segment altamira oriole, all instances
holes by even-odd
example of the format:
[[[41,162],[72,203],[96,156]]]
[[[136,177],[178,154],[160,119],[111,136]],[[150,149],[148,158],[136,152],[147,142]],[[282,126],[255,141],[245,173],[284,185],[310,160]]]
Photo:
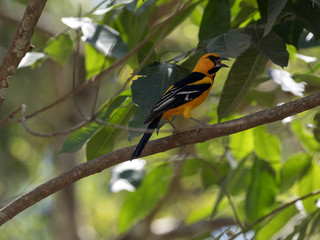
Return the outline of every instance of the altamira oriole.
[[[221,62],[223,60],[230,60],[213,53],[207,53],[200,58],[192,72],[187,76],[181,80],[170,86],[160,99],[158,101],[152,109],[148,117],[146,118],[145,123],[149,123],[147,129],[133,153],[130,160],[138,158],[151,136],[153,131],[158,125],[161,119],[165,119],[169,122],[171,122],[173,116],[181,114],[186,118],[191,118],[191,110],[202,104],[207,97],[213,84],[216,72],[223,67],[229,67]]]

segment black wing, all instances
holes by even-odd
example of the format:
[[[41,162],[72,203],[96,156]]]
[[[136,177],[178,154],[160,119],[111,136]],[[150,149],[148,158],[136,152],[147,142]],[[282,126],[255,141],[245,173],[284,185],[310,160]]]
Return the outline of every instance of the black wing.
[[[145,122],[148,122],[153,119],[158,117],[168,110],[178,107],[200,96],[200,95],[211,87],[211,84],[207,83],[201,84],[187,85],[196,82],[207,76],[201,73],[193,72],[185,78],[178,82],[174,84],[172,88],[164,94],[154,106]]]

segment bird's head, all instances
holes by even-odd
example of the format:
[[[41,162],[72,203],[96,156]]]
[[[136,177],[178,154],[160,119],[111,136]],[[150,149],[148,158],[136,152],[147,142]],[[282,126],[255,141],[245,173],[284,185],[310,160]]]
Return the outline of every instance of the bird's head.
[[[228,67],[228,66],[220,62],[224,60],[228,60],[230,59],[226,58],[214,53],[208,53],[204,55],[198,60],[198,61],[193,71],[195,72],[199,72],[203,73],[207,75],[212,75],[214,76],[217,71],[221,68],[224,67]]]

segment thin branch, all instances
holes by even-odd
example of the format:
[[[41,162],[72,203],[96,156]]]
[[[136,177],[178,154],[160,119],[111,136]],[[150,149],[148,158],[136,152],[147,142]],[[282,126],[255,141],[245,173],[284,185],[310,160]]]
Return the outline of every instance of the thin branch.
[[[77,93],[86,88],[92,84],[97,81],[100,81],[103,77],[116,69],[122,65],[132,56],[148,42],[158,33],[160,29],[164,28],[189,5],[192,1],[193,0],[190,0],[186,3],[171,16],[165,20],[155,27],[151,33],[134,48],[126,54],[123,58],[119,59],[116,61],[108,68],[104,70],[89,80],[80,85],[75,89],[67,93],[63,96],[50,104],[26,116],[26,120],[27,119],[31,118],[47,110],[52,108],[61,103],[65,101]],[[114,95],[117,96],[121,91],[120,91],[119,91]],[[20,120],[11,120],[13,121],[20,122]],[[0,88],[0,92],[1,94],[1,90]]]
[[[26,105],[24,104],[23,103],[20,109],[21,109],[21,121],[24,128],[27,132],[34,136],[48,138],[55,137],[57,136],[70,134],[75,131],[89,124],[90,123],[89,119],[88,121],[85,121],[77,125],[62,131],[52,133],[46,134],[48,133],[42,133],[36,132],[30,129],[26,122],[26,113],[25,115],[26,109]]]
[[[142,157],[165,151],[186,145],[202,142],[219,137],[228,135],[249,129],[261,125],[281,120],[292,115],[308,110],[312,109],[320,105],[320,92],[307,96],[297,100],[255,113],[246,116],[241,118],[205,127],[204,129],[196,129],[191,131],[181,132],[174,135],[149,142],[142,153]],[[0,211],[0,225],[5,223],[18,214],[36,203],[58,191],[81,179],[90,175],[98,173],[104,170],[129,159],[135,146],[120,149],[90,161],[78,165],[58,176],[41,185],[30,192],[23,195],[4,207]]]
[[[182,238],[188,237],[188,239],[190,239],[202,233],[208,232],[212,232],[212,231],[221,229],[223,227],[227,227],[235,224],[234,220],[231,218],[220,218],[215,220],[207,221],[200,221],[187,226],[181,226],[167,233],[162,234],[160,235],[156,235],[156,240],[166,240]]]
[[[9,47],[5,56],[0,66],[0,106],[1,106],[6,96],[6,93],[9,87],[10,77],[13,76],[20,62],[27,52],[31,50],[30,40],[33,34],[35,28],[45,5],[47,0],[30,0],[27,6],[23,16],[17,28]]]
[[[4,117],[0,120],[0,126],[4,125],[6,122],[10,121],[15,114],[21,111],[21,107],[19,107],[9,113]]]
[[[254,226],[260,223],[270,217],[293,205],[297,202],[308,198],[320,194],[320,190],[318,190],[310,193],[294,200],[279,207],[274,210],[268,214],[260,218],[250,225],[245,228],[246,229],[238,233],[233,236],[228,240],[232,240],[234,239],[240,235],[245,233],[252,229],[253,229]]]

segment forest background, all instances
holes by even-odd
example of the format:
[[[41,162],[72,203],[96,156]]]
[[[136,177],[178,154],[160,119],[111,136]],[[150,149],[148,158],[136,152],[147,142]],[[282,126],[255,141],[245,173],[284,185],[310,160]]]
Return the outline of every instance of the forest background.
[[[319,0],[172,0],[56,1],[34,0],[0,0],[0,57],[2,61],[0,68],[0,239],[101,239],[319,239],[320,214],[319,148],[320,134],[320,60],[320,4]],[[197,61],[206,52],[214,52],[231,59],[227,64],[231,68],[219,70],[209,97],[203,105],[193,112],[193,116],[211,125],[200,126],[178,116],[174,122],[179,131],[173,134],[171,126],[164,125],[145,149],[142,159],[127,162],[145,127],[143,121],[153,105],[169,85],[179,80],[190,72]]]

